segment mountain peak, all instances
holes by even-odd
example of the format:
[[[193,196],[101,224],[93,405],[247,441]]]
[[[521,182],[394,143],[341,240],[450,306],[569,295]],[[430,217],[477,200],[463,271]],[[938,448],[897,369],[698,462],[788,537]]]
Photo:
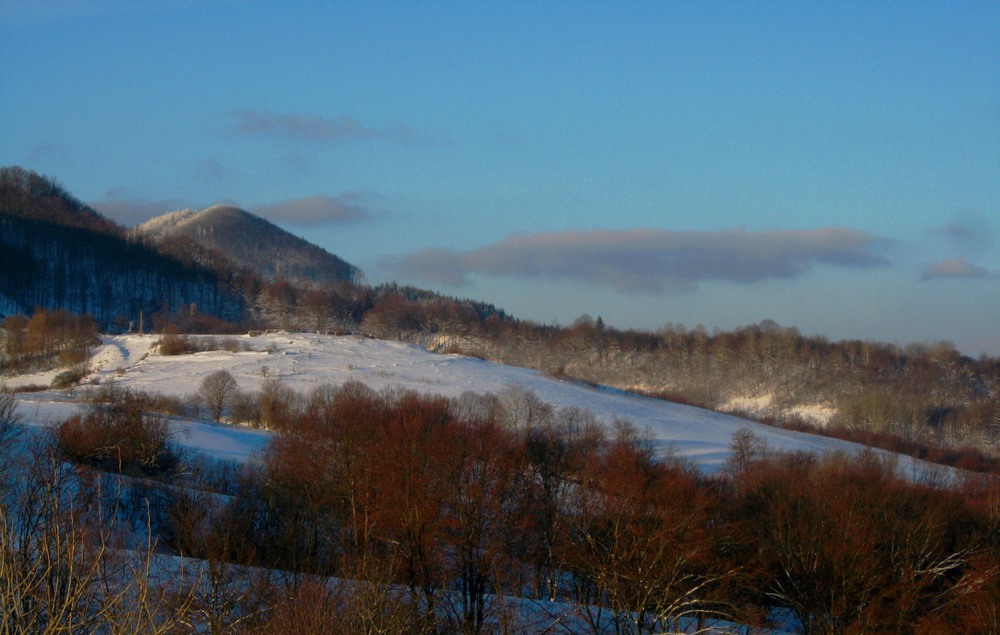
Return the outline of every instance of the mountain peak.
[[[188,210],[175,211],[155,218],[139,226],[136,231],[155,241],[167,240],[173,237],[185,237],[206,248],[219,252],[236,264],[246,267],[271,280],[280,277],[296,282],[323,284],[341,281],[354,281],[360,276],[360,270],[317,246],[293,235],[270,222],[233,205],[219,204],[200,211]]]
[[[177,226],[181,225],[200,212],[186,208],[185,210],[172,211],[149,220],[133,229],[138,233],[155,239],[166,233],[172,232]]]
[[[250,217],[260,220],[264,220],[236,206],[225,204],[216,204],[205,209],[198,213],[202,218],[221,219],[243,219]]]

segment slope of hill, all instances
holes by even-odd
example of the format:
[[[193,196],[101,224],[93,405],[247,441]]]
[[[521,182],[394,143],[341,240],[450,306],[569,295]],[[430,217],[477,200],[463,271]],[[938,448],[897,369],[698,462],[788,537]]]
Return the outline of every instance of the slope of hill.
[[[241,297],[223,287],[214,271],[179,261],[139,242],[127,240],[123,229],[68,194],[52,180],[19,168],[3,168],[0,172],[0,315],[31,312],[37,307],[91,314],[105,332],[122,328],[130,322],[138,322],[140,312],[149,315],[157,311],[176,312],[182,307],[197,306],[199,311],[231,320],[240,319],[244,312]]]
[[[456,355],[435,355],[413,345],[360,338],[281,332],[222,341],[193,335],[203,352],[168,357],[156,354],[154,336],[107,336],[91,356],[87,389],[16,394],[21,419],[37,429],[53,428],[65,451],[88,437],[77,413],[84,409],[84,421],[108,423],[107,413],[128,412],[129,396],[148,392],[186,398],[220,370],[228,371],[242,392],[264,396],[276,383],[310,397],[310,413],[274,432],[172,417],[173,443],[183,446],[184,468],[150,480],[125,478],[121,506],[154,511],[136,515],[135,544],[157,527],[164,557],[179,556],[212,575],[204,593],[224,593],[244,610],[266,612],[299,600],[287,595],[283,577],[254,577],[254,571],[294,571],[322,577],[320,601],[378,602],[352,589],[397,590],[419,607],[391,613],[407,623],[478,625],[423,632],[485,632],[483,625],[514,623],[518,632],[611,632],[616,624],[642,625],[631,632],[813,632],[811,625],[833,614],[847,625],[873,625],[870,632],[909,632],[891,627],[895,614],[905,626],[935,618],[935,632],[981,632],[973,612],[996,609],[996,523],[979,506],[990,482],[955,479],[903,456],[895,463],[861,451],[855,444],[770,428],[721,413],[561,381],[543,373]],[[608,425],[625,418],[647,431],[653,445],[634,437],[592,437],[586,413]],[[338,557],[350,547],[395,568],[351,568]],[[738,444],[749,435],[771,450],[815,453],[826,457],[772,456]],[[671,460],[656,462],[648,449],[677,454],[696,465],[700,474]],[[470,570],[485,581],[475,591],[459,585]],[[555,408],[534,427],[525,424],[546,405]],[[498,419],[473,420],[493,403]],[[135,421],[155,431],[159,416]],[[855,609],[877,593],[879,599],[870,610]],[[282,404],[297,410],[304,402],[288,396]],[[355,543],[361,527],[368,527],[372,538]],[[258,583],[268,594],[244,592]],[[196,603],[193,620],[206,619]],[[450,402],[412,392],[452,397]],[[114,392],[119,401],[97,401]],[[196,584],[193,602],[203,601]],[[593,583],[596,593],[579,593]]]
[[[173,212],[150,220],[136,228],[137,233],[157,242],[179,237],[187,238],[207,249],[217,251],[234,263],[252,270],[268,280],[283,278],[296,283],[324,284],[342,281],[355,282],[360,275],[360,271],[352,265],[316,246],[258,217],[236,207],[217,205],[198,212],[191,210]]]
[[[380,391],[398,388],[459,399],[466,392],[497,395],[509,402],[530,399],[529,394],[558,409],[577,408],[591,413],[609,427],[616,420],[627,420],[649,433],[657,448],[684,456],[708,474],[722,469],[731,453],[732,435],[743,427],[751,430],[774,451],[829,453],[834,452],[858,453],[863,447],[857,444],[771,427],[730,415],[661,400],[641,397],[562,381],[538,371],[487,362],[463,356],[434,354],[412,344],[359,338],[283,332],[264,336],[235,338],[247,352],[217,351],[166,357],[148,354],[156,336],[107,336],[89,359],[92,375],[83,380],[101,383],[112,381],[121,387],[178,397],[196,394],[204,377],[221,369],[229,370],[243,391],[259,391],[266,378],[276,379],[302,395],[322,385],[358,381]],[[217,425],[212,440],[200,424],[182,424],[189,436],[178,436],[183,445],[218,457],[247,459],[253,451],[260,449],[261,435],[235,431],[224,435],[230,442],[221,442]],[[38,413],[41,422],[68,416],[73,406],[49,392],[20,395],[25,410]],[[901,457],[901,467],[911,475],[929,467],[908,457]],[[44,382],[45,377],[24,376],[10,379],[11,386]]]
[[[0,211],[7,215],[42,222],[117,236],[124,236],[124,229],[103,216],[71,195],[60,185],[52,179],[16,166],[0,168]]]

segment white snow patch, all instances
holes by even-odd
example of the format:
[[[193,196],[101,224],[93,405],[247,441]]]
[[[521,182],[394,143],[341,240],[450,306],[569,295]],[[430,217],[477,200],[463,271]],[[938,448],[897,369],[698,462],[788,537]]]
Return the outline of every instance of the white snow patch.
[[[134,365],[148,354],[160,337],[153,335],[133,335],[131,336],[104,336],[101,340],[101,344],[93,350],[88,362],[88,370],[91,375],[99,375],[121,370],[123,371]]]
[[[771,409],[774,398],[773,392],[754,397],[750,396],[734,397],[718,408],[724,412],[737,412],[757,416],[767,413]]]
[[[830,421],[837,413],[837,409],[830,406],[819,404],[803,404],[786,409],[785,412],[789,414],[800,418],[811,424],[824,428],[828,425]]]
[[[8,388],[13,389],[24,388],[30,386],[41,386],[46,387],[50,386],[57,375],[66,369],[61,368],[59,369],[28,374],[0,377],[0,383],[5,384]]]
[[[720,411],[756,417],[772,416],[779,418],[790,416],[799,418],[809,423],[822,428],[827,426],[829,422],[837,413],[837,409],[831,406],[823,404],[803,404],[779,409],[775,406],[773,392],[757,396],[742,396],[734,397],[718,408]]]
[[[240,462],[245,462],[251,460],[266,448],[272,437],[272,433],[262,430],[223,424],[217,424],[180,420],[173,420],[170,425],[175,435],[175,442],[180,446],[219,459]]]
[[[196,210],[188,209],[171,212],[155,217],[139,225],[136,229],[139,233],[156,237],[166,233],[177,227],[182,225],[199,213]]]

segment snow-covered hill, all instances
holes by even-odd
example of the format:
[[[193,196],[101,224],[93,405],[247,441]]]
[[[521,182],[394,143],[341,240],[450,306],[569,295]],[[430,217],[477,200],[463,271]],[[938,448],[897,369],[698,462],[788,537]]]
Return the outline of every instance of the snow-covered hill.
[[[201,211],[185,210],[170,213],[152,219],[134,229],[136,233],[157,242],[178,237],[184,237],[205,248],[222,254],[233,263],[254,271],[267,280],[282,278],[299,283],[322,284],[356,280],[361,274],[360,270],[339,258],[264,219],[239,208],[227,205],[216,205]]]
[[[721,469],[728,458],[733,433],[746,426],[775,451],[858,452],[862,446],[828,438],[774,428],[729,415],[678,404],[593,388],[556,379],[534,370],[500,365],[462,356],[434,354],[413,345],[354,337],[282,332],[254,337],[236,337],[243,352],[216,351],[169,357],[155,355],[156,335],[107,336],[93,352],[90,362],[91,373],[83,384],[115,382],[122,386],[152,393],[179,396],[195,394],[203,378],[222,368],[233,374],[242,391],[258,390],[265,378],[276,378],[303,394],[318,386],[356,380],[376,389],[396,387],[456,398],[466,391],[501,395],[518,390],[527,390],[555,408],[576,407],[588,410],[608,424],[623,418],[648,431],[663,451],[673,451],[687,458],[708,474]],[[222,458],[245,460],[268,443],[269,432],[203,422],[176,422],[180,444]],[[31,423],[42,424],[63,419],[79,406],[80,388],[72,392],[46,391],[19,395],[21,414]],[[51,376],[23,376],[8,381],[12,386],[48,382]],[[915,474],[926,468],[918,462],[903,456],[900,467]]]

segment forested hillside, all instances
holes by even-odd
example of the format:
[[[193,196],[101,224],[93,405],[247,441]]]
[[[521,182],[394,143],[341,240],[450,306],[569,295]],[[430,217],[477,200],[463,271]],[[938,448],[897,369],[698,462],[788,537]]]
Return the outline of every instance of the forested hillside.
[[[976,452],[942,457],[942,448],[971,447],[991,455],[1000,455],[1000,358],[965,358],[946,342],[903,346],[857,340],[834,342],[768,321],[727,332],[670,324],[657,331],[623,331],[607,327],[600,318],[582,317],[570,327],[548,326],[510,319],[501,313],[484,312],[482,305],[397,289],[365,314],[363,326],[376,336],[410,340],[434,350],[459,352],[505,363],[540,369],[565,377],[707,407],[741,413],[790,427],[807,428],[939,460],[977,465]]]
[[[227,287],[216,272],[160,253],[141,242],[127,240],[124,230],[71,196],[52,180],[17,167],[0,170],[0,314],[29,313],[38,307],[92,315],[102,330],[120,330],[140,321],[140,314],[175,313],[182,309],[190,312],[192,305],[200,312],[230,320],[240,320],[246,312],[243,300]]]

